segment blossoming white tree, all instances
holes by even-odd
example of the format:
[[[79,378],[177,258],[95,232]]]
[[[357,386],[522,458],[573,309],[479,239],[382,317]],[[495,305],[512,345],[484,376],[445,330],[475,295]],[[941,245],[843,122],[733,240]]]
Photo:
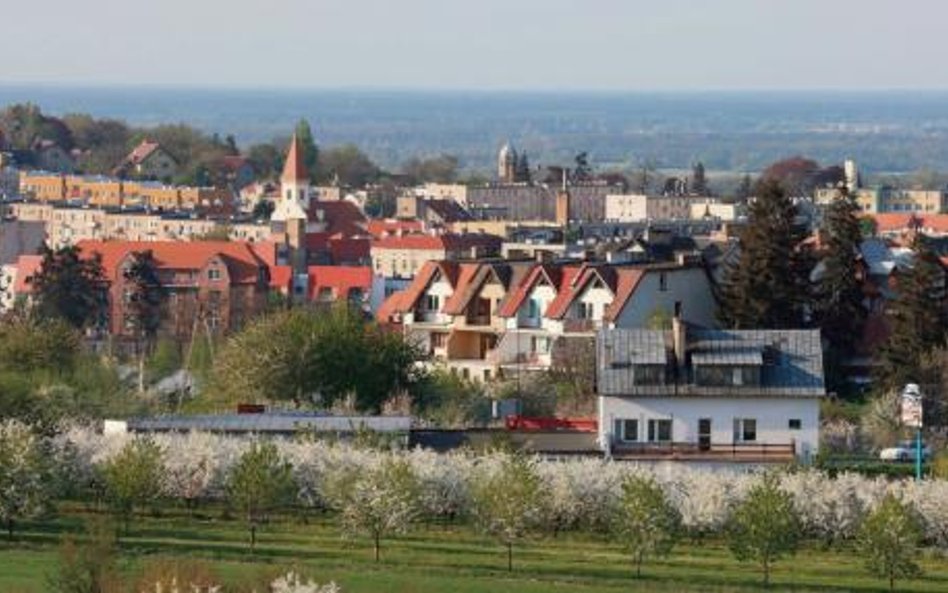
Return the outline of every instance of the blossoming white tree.
[[[25,425],[15,420],[0,423],[0,519],[7,531],[8,537],[12,539],[16,522],[38,516],[46,510],[52,499],[54,482],[50,464],[40,438]]]
[[[506,546],[508,571],[512,571],[512,546],[538,528],[543,516],[542,479],[536,469],[537,461],[520,455],[507,455],[499,463],[481,472],[472,484],[472,510],[479,526]]]
[[[367,535],[372,538],[375,562],[380,560],[381,541],[383,537],[406,532],[419,514],[419,483],[408,461],[387,455],[380,463],[357,476],[341,500],[340,510],[343,530],[350,535]]]

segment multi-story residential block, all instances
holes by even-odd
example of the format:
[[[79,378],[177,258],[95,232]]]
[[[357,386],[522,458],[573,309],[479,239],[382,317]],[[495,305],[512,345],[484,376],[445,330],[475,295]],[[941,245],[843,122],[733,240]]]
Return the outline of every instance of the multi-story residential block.
[[[810,459],[818,450],[820,402],[825,393],[820,335],[819,330],[772,330],[732,331],[696,329],[676,318],[671,331],[619,328],[600,331],[597,338],[597,385],[599,396],[599,441],[608,456],[645,461],[682,460],[759,463]]]
[[[720,201],[716,198],[705,196],[677,195],[648,196],[643,194],[610,194],[605,197],[605,220],[612,222],[637,222],[655,220],[687,220],[693,218],[692,214],[696,208],[702,217],[704,213],[700,208],[709,208]]]
[[[641,327],[669,320],[675,308],[686,307],[695,323],[713,327],[715,304],[708,276],[699,265],[615,266],[596,264],[538,264],[534,262],[464,262],[442,261],[426,263],[408,288],[389,297],[377,314],[382,321],[399,321],[406,333],[439,361],[469,377],[487,380],[503,372],[540,370],[551,367],[559,347],[565,354],[572,339],[587,340],[586,350],[591,351],[595,330],[605,327]]]
[[[41,171],[21,171],[19,187],[22,197],[41,202],[64,202],[105,207],[134,206],[167,210],[182,209],[206,212],[232,212],[234,208],[233,194],[227,189],[204,187],[171,186],[156,182],[132,181],[100,176],[67,176]]]
[[[885,186],[873,188],[856,188],[852,193],[862,211],[871,214],[912,212],[930,214],[948,213],[948,191],[940,190],[902,189]],[[815,199],[818,204],[825,205],[830,203],[841,195],[838,188],[818,188],[815,193]]]
[[[254,250],[252,244],[227,241],[176,242],[172,241],[137,242],[133,241],[82,241],[77,245],[85,257],[100,256],[108,285],[108,332],[121,339],[133,339],[131,316],[128,303],[128,281],[124,273],[133,262],[135,252],[151,251],[157,263],[159,278],[166,291],[165,308],[159,333],[184,340],[197,331],[218,334],[240,329],[245,323],[265,309],[269,287],[268,266]]]
[[[493,257],[500,253],[502,242],[500,237],[483,234],[396,234],[383,237],[372,242],[371,249],[371,257],[375,274],[388,278],[413,278],[427,261],[475,259],[485,257]]]

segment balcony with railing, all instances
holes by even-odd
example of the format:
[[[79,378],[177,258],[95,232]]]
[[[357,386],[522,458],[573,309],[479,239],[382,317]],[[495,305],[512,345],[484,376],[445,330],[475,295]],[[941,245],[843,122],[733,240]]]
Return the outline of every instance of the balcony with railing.
[[[601,323],[595,320],[583,318],[581,319],[565,319],[563,322],[563,330],[567,333],[589,333],[595,331]]]
[[[676,460],[685,461],[722,461],[754,463],[759,462],[790,462],[795,459],[796,447],[794,442],[784,443],[734,443],[730,444],[718,443],[671,442],[632,443],[619,441],[612,444],[611,451],[612,457],[616,459],[648,461]]]

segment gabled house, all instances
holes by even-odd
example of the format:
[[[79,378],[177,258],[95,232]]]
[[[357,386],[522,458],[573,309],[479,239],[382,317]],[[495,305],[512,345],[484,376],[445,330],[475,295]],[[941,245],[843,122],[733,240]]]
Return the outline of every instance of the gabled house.
[[[639,266],[581,265],[538,265],[506,303],[500,315],[506,319],[507,332],[498,349],[504,365],[532,369],[549,369],[558,348],[564,346],[568,340],[591,340],[598,329],[618,327],[647,327],[669,323],[676,309],[688,311],[686,320],[702,327],[714,327],[716,306],[709,278],[702,266],[683,263]]]
[[[732,331],[693,328],[676,317],[671,331],[643,329],[613,329],[600,331],[597,337],[597,382],[599,398],[599,441],[608,457],[646,461],[681,460],[761,463],[811,459],[818,449],[820,400],[825,394],[820,332],[816,330],[766,330]]]
[[[114,175],[121,178],[134,177],[145,179],[170,180],[176,173],[178,164],[175,158],[157,142],[153,142],[146,139],[133,149],[113,171]]]
[[[407,289],[390,296],[377,313],[381,323],[401,323],[405,332],[435,358],[471,377],[492,378],[508,370],[541,370],[550,368],[558,350],[564,354],[574,341],[590,352],[596,329],[612,327],[643,327],[669,321],[675,308],[692,311],[688,319],[696,324],[713,327],[715,304],[708,278],[701,266],[675,265],[632,267],[580,264],[540,264],[528,261],[497,261],[457,262],[445,260],[426,262]]]

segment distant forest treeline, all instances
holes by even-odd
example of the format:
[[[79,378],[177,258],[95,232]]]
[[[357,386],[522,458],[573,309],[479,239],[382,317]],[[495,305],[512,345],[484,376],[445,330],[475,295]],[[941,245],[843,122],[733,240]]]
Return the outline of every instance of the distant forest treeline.
[[[308,119],[319,146],[356,145],[382,169],[394,171],[410,159],[449,154],[458,156],[460,171],[494,172],[497,151],[506,139],[529,153],[532,165],[567,164],[580,151],[588,151],[592,163],[603,168],[636,168],[651,160],[661,169],[688,169],[699,160],[711,171],[757,171],[782,158],[800,153],[825,164],[855,158],[865,172],[909,172],[921,169],[948,170],[948,92],[789,93],[564,93],[447,92],[132,88],[81,88],[29,85],[0,87],[0,105],[29,101],[40,105],[44,112],[57,115],[81,112],[99,117],[124,119],[135,127],[184,122],[208,134],[234,135],[241,148],[289,135],[298,120]]]

